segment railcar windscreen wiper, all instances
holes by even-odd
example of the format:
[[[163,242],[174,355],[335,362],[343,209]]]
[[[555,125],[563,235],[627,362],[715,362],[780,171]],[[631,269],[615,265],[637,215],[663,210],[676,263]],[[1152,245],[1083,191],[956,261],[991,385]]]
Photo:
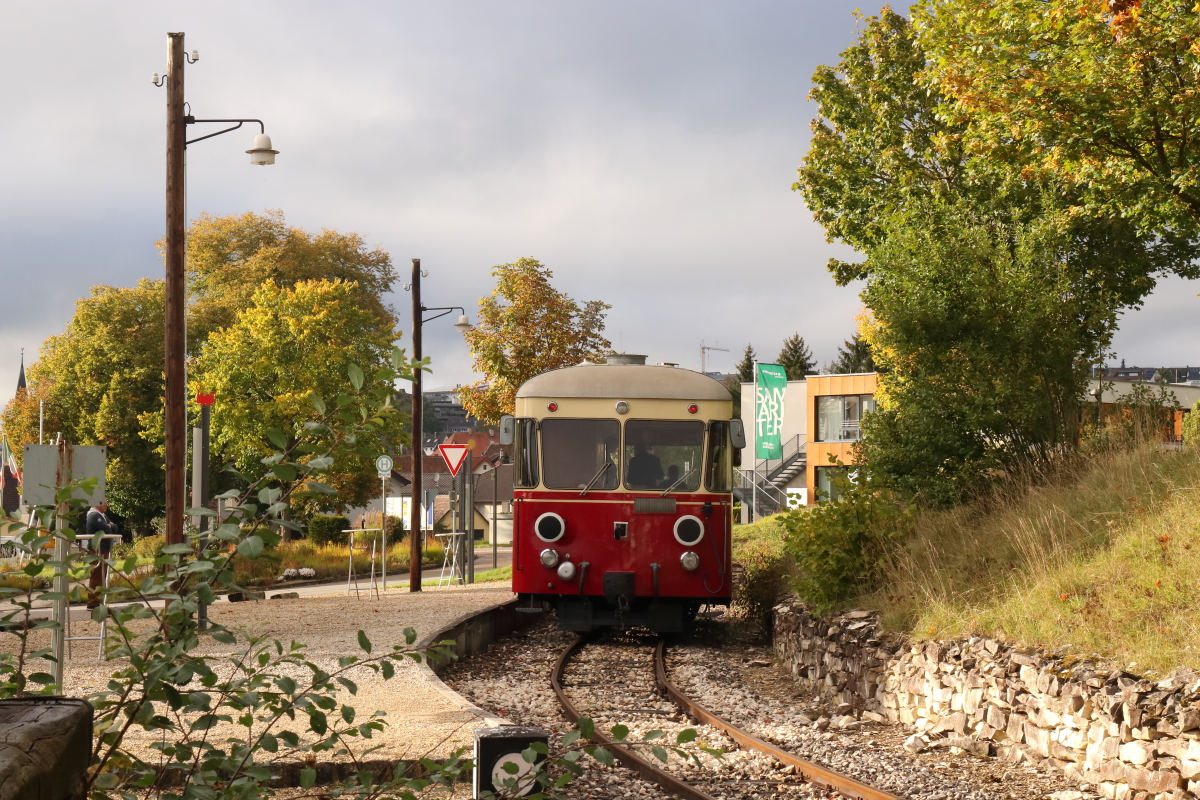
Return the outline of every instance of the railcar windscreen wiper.
[[[660,494],[661,497],[664,497],[685,481],[696,471],[696,467],[692,467],[684,474]]]

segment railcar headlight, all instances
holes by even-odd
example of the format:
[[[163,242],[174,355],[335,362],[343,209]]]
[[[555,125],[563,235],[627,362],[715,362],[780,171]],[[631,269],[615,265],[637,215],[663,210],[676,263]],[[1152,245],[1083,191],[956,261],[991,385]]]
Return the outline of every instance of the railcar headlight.
[[[704,537],[704,524],[698,517],[691,515],[687,515],[677,518],[674,527],[674,536],[677,542],[688,547],[694,546]]]
[[[558,577],[564,581],[569,581],[573,579],[576,573],[576,567],[571,561],[565,561],[560,565],[558,566],[557,573]]]
[[[680,556],[680,565],[687,571],[693,571],[698,567],[700,559],[698,555],[692,551],[687,551]]]
[[[565,522],[559,514],[552,512],[545,512],[538,517],[534,525],[535,533],[539,539],[548,543],[558,541],[565,534]]]
[[[540,562],[546,567],[552,569],[558,565],[559,559],[559,554],[554,549],[546,548],[540,554]]]

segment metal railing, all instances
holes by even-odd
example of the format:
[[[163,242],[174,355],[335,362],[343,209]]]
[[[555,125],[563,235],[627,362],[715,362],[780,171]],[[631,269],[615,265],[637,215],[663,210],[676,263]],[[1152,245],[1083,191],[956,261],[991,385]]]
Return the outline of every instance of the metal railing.
[[[766,476],[769,481],[782,472],[798,458],[804,455],[806,451],[806,441],[801,434],[797,434],[782,444],[781,451],[781,459],[760,459],[754,462],[753,471]]]
[[[734,476],[734,495],[750,508],[752,520],[775,513],[786,507],[787,499],[786,493],[769,481],[763,474],[744,469],[736,469]]]

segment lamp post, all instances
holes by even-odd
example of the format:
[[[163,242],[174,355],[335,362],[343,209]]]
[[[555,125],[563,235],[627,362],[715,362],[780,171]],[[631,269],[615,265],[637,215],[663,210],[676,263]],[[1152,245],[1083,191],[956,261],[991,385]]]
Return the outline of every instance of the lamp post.
[[[417,499],[423,496],[422,465],[422,373],[418,368],[414,373],[412,383],[412,473],[410,515],[410,569],[409,592],[421,592],[421,577],[422,573],[420,537],[421,523],[420,505]],[[412,328],[413,358],[419,362],[422,357],[422,324],[444,316],[457,309],[462,312],[454,327],[464,334],[472,328],[462,307],[441,307],[427,308],[422,303],[420,293],[420,279],[428,274],[421,270],[420,258],[412,258],[412,281],[404,287],[412,293]],[[423,314],[427,311],[438,311],[442,312],[426,319]]]
[[[188,57],[184,48],[184,32],[168,33],[167,69],[164,77],[154,73],[152,80],[155,86],[167,86],[165,332],[165,495],[166,539],[168,544],[182,543],[185,504],[186,418],[185,356],[186,350],[185,305],[185,153],[187,145],[238,129],[244,122],[258,122],[261,131],[248,153],[252,164],[272,164],[278,151],[273,150],[262,121],[255,119],[199,119],[185,113],[184,90],[184,65],[198,61],[197,50]],[[185,136],[188,124],[234,121],[234,126],[189,141]]]

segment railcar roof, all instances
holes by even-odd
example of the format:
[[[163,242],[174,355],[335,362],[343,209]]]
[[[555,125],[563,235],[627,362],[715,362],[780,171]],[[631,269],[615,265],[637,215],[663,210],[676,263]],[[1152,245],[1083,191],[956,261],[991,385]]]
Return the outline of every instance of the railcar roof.
[[[583,364],[551,371],[530,379],[518,389],[517,397],[539,397],[554,398],[575,397],[707,400],[731,401],[731,395],[725,386],[712,378],[690,370],[674,367],[637,365]]]

